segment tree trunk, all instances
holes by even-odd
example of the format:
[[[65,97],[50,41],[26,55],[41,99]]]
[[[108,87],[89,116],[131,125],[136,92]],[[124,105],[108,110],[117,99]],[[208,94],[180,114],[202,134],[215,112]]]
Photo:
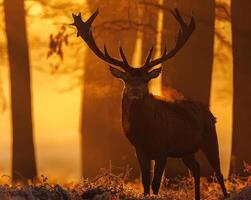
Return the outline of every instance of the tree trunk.
[[[212,65],[213,61],[214,22],[215,18],[215,2],[210,0],[193,0],[189,1],[181,0],[165,0],[165,7],[177,7],[185,18],[185,19],[189,19],[193,11],[196,22],[196,29],[195,31],[189,40],[176,56],[172,60],[168,61],[163,70],[163,87],[172,87],[183,93],[186,97],[198,101],[200,101],[207,105],[209,104]],[[167,44],[168,48],[173,47],[178,28],[177,23],[173,18],[169,12],[166,12],[165,21],[166,29],[164,32],[163,44]],[[168,159],[166,173],[169,176],[175,176],[178,174],[187,174],[187,169],[181,161],[174,159]],[[199,153],[198,158],[200,160],[202,175],[208,175],[212,172],[205,157]]]
[[[250,129],[251,109],[251,86],[251,59],[250,55],[251,49],[251,27],[250,23],[251,15],[251,2],[248,0],[239,1],[235,0],[232,0],[232,21],[233,43],[234,72],[234,103],[233,118],[234,116],[233,125],[233,145],[232,150],[233,160],[231,168],[231,171],[235,173],[243,174],[243,162],[251,163],[251,148],[250,137],[251,133]]]
[[[8,44],[8,50],[10,70],[11,90],[11,97],[13,140],[13,147],[12,152],[13,156],[12,161],[12,179],[21,181],[35,178],[37,174],[33,141],[32,120],[31,98],[30,77],[30,69],[28,48],[26,32],[24,1],[20,0],[4,0],[4,6],[7,38]]]
[[[85,64],[84,89],[83,96],[81,128],[82,142],[82,161],[83,177],[91,177],[96,176],[101,168],[111,168],[112,172],[117,173],[125,171],[126,166],[132,167],[132,177],[139,176],[138,166],[133,147],[129,143],[122,130],[121,121],[121,95],[123,87],[122,82],[112,77],[109,69],[109,65],[98,58],[90,51],[88,50],[85,57]],[[126,54],[128,61],[132,59],[136,38],[136,30],[115,31],[112,29],[98,31],[97,43],[102,50],[104,44],[106,44],[108,50],[111,55],[118,57],[118,52],[119,42],[122,45]],[[106,5],[99,5],[101,11],[94,24],[99,24],[105,21],[117,19],[126,18],[123,14],[127,13],[127,8],[119,3],[114,1],[113,3],[102,3]],[[92,1],[89,5],[93,5]]]

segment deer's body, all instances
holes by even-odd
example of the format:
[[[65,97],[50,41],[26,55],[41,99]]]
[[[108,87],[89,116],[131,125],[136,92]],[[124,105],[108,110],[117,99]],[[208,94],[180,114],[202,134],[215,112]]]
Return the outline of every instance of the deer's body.
[[[77,36],[81,36],[91,50],[101,59],[120,68],[109,67],[113,76],[122,80],[125,84],[122,102],[122,123],[125,134],[135,148],[141,170],[142,178],[142,183],[144,187],[144,195],[150,194],[150,184],[154,194],[158,194],[162,176],[165,166],[167,157],[177,157],[182,159],[185,164],[191,171],[194,177],[195,185],[195,199],[200,200],[200,168],[199,164],[194,157],[194,154],[199,148],[204,152],[215,172],[218,180],[226,197],[228,196],[224,183],[223,177],[221,173],[219,155],[218,145],[215,127],[215,119],[209,110],[199,103],[186,100],[178,101],[173,103],[164,101],[154,97],[153,95],[149,94],[148,83],[151,79],[158,77],[161,72],[161,67],[156,69],[150,70],[155,66],[175,56],[179,50],[183,47],[195,29],[195,19],[192,17],[189,24],[186,24],[177,9],[171,12],[180,25],[180,28],[175,47],[169,52],[165,49],[161,57],[153,60],[151,58],[153,48],[150,50],[145,62],[141,67],[137,68],[130,66],[121,47],[119,48],[121,60],[110,56],[105,46],[104,52],[100,50],[95,41],[92,33],[91,26],[98,14],[98,9],[85,23],[81,18],[81,14],[77,15],[73,15],[74,21],[73,25],[77,27]],[[151,159],[155,161],[154,175],[152,183],[150,181],[150,167]]]
[[[158,194],[162,175],[166,162],[167,157],[181,158],[186,166],[192,171],[195,179],[195,194],[196,200],[200,198],[200,167],[193,155],[200,149],[203,151],[216,173],[217,178],[223,190],[225,196],[228,196],[224,184],[223,177],[220,170],[219,152],[215,124],[215,118],[211,112],[203,105],[201,103],[189,100],[181,100],[173,102],[169,102],[155,97],[147,92],[139,98],[136,98],[128,89],[124,91],[122,101],[122,125],[126,136],[131,143],[135,148],[141,169],[142,175],[142,180],[145,194],[149,194],[150,187],[150,164],[151,160],[155,160],[154,178],[152,184],[152,189],[154,194]]]
[[[217,143],[214,130],[215,119],[208,109],[200,103],[187,100],[182,100],[175,102],[168,102],[155,97],[152,95],[146,95],[142,100],[131,100],[125,95],[123,95],[122,106],[122,125],[126,136],[139,152],[143,152],[153,160],[160,156],[181,158],[194,153],[200,148],[206,137],[211,137],[213,142]]]

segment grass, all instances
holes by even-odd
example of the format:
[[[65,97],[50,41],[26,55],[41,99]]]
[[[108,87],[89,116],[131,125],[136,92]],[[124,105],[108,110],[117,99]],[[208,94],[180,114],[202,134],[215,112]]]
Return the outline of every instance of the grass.
[[[178,178],[171,183],[169,179],[163,180],[162,189],[161,187],[160,195],[156,196],[143,197],[141,187],[139,182],[126,182],[127,176],[126,174],[115,175],[103,169],[99,176],[92,179],[84,179],[77,183],[73,183],[61,185],[51,183],[50,184],[46,176],[41,176],[40,180],[34,183],[30,183],[25,185],[21,184],[2,184],[0,187],[0,199],[3,200],[75,200],[81,200],[85,199],[92,200],[145,200],[147,199],[152,200],[192,200],[194,196],[193,187],[193,178],[191,177]],[[231,192],[231,196],[228,200],[251,200],[251,176],[245,177],[232,176],[225,182],[229,192]],[[202,178],[201,185],[201,195],[203,200],[213,200],[224,199],[218,184],[213,176],[212,181],[208,182],[205,178]],[[251,166],[246,165],[246,172],[251,173]]]

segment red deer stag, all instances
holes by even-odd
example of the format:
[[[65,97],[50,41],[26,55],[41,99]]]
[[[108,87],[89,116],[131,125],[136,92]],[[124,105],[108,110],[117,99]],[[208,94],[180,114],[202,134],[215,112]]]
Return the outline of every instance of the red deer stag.
[[[144,195],[150,194],[150,161],[155,160],[154,177],[151,185],[154,194],[158,194],[162,176],[165,166],[167,157],[172,157],[181,158],[185,164],[191,171],[194,177],[195,187],[195,199],[200,200],[200,167],[193,154],[200,149],[204,152],[215,172],[222,189],[225,197],[228,197],[220,167],[218,144],[215,126],[215,118],[209,110],[198,102],[187,100],[182,100],[174,102],[169,102],[161,100],[149,93],[148,86],[148,82],[152,79],[158,77],[161,72],[161,67],[156,69],[150,70],[155,66],[175,56],[179,50],[183,47],[195,29],[195,21],[193,17],[187,26],[177,9],[175,9],[172,14],[181,26],[177,38],[175,47],[169,52],[165,49],[161,57],[156,59],[151,59],[153,48],[151,48],[143,66],[136,68],[130,66],[121,47],[119,49],[121,59],[117,59],[109,55],[104,45],[104,52],[99,49],[94,39],[91,26],[98,14],[98,9],[85,23],[81,18],[81,14],[73,15],[74,21],[73,25],[77,27],[77,36],[81,37],[92,51],[101,59],[110,64],[121,68],[121,70],[110,66],[111,74],[117,78],[122,79],[125,85],[122,102],[122,125],[126,136],[134,147],[135,147],[142,174],[142,181],[144,189]]]

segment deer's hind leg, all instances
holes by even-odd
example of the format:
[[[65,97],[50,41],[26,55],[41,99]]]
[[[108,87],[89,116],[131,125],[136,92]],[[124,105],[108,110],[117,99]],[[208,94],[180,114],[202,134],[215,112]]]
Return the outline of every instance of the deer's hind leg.
[[[187,156],[183,158],[182,159],[185,165],[189,168],[192,173],[194,178],[195,192],[195,200],[200,200],[200,166],[198,162],[196,160],[194,156],[195,155],[189,155],[191,156]]]
[[[226,198],[230,196],[229,195],[226,189],[223,176],[221,171],[219,154],[219,150],[217,136],[215,125],[213,123],[213,125],[206,129],[206,131],[204,135],[204,142],[201,147],[201,149],[204,153],[206,156],[216,175],[216,177],[222,189],[223,193]]]
[[[223,176],[221,170],[220,165],[220,161],[219,156],[218,147],[214,149],[207,148],[203,148],[202,150],[205,154],[216,175],[217,180],[219,183],[222,189],[223,193],[226,198],[230,196],[229,195],[226,189]]]

